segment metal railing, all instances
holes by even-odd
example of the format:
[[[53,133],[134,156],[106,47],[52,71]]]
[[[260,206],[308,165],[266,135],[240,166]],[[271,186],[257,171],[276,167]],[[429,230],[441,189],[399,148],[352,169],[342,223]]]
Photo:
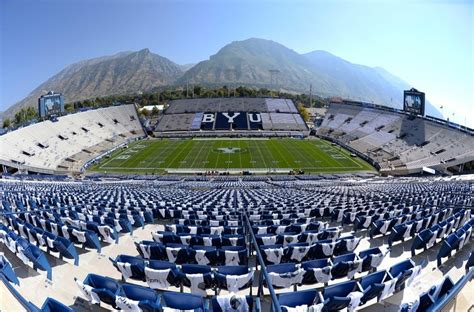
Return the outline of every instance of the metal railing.
[[[449,294],[443,298],[439,301],[434,303],[430,308],[428,308],[427,312],[431,312],[444,311],[446,310],[445,307],[453,302],[453,300],[456,300],[456,297],[461,291],[464,287],[474,276],[474,267],[471,267],[467,274],[462,277],[453,287]]]
[[[250,236],[251,240],[251,246],[256,252],[258,263],[260,266],[260,271],[259,290],[263,289],[263,279],[264,278],[266,282],[266,285],[270,293],[271,300],[272,302],[271,307],[271,311],[278,312],[282,311],[276,294],[268,274],[260,249],[258,245],[254,234],[248,217],[246,212],[243,213],[246,223],[246,227]],[[250,248],[250,252],[252,252],[252,248]],[[260,291],[257,295],[261,295]]]
[[[37,307],[32,303],[23,297],[10,283],[0,272],[0,279],[4,284],[10,292],[16,299],[25,309],[26,311],[30,312],[34,312],[39,311],[38,307]]]

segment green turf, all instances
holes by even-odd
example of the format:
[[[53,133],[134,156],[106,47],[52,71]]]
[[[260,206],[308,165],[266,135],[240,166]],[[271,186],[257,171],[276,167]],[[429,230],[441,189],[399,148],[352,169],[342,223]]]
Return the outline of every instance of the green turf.
[[[374,170],[369,164],[357,157],[351,157],[347,151],[320,139],[303,140],[299,139],[270,139],[266,140],[238,139],[223,139],[207,140],[178,139],[174,140],[148,140],[136,142],[113,153],[110,158],[106,158],[88,170],[97,172],[136,173],[158,173],[168,169],[190,168],[199,169],[265,169],[278,168],[299,169],[315,173],[333,173],[369,171]]]

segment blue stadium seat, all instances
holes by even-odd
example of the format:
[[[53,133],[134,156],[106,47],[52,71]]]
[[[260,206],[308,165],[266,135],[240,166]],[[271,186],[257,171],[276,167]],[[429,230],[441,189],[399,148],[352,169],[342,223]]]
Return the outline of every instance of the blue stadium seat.
[[[425,229],[421,231],[416,235],[411,247],[411,251],[412,257],[415,256],[416,250],[424,249],[425,251],[428,247],[428,245],[431,241],[433,245],[436,241],[437,229],[436,231],[434,227],[433,228]]]
[[[224,265],[247,265],[248,261],[248,251],[246,247],[244,246],[222,246],[218,253],[219,257],[219,261],[218,259],[219,264]],[[235,259],[230,263],[228,262],[234,258],[235,257],[231,257],[228,255],[233,255],[234,253],[236,254]]]
[[[456,233],[452,233],[444,240],[443,241],[441,247],[438,252],[437,257],[437,262],[438,266],[440,266],[442,261],[442,258],[448,257],[449,258],[451,256],[452,252],[458,248],[460,240]]]
[[[61,256],[70,259],[74,259],[74,264],[79,266],[79,257],[76,249],[73,243],[69,240],[61,236],[57,236],[50,232],[44,231],[43,236],[47,241],[48,237],[52,242],[52,248],[48,243],[47,245],[48,251],[59,252]]]
[[[332,278],[331,273],[332,264],[329,259],[320,259],[316,260],[312,260],[304,262],[300,266],[306,271],[303,278],[303,284],[308,285],[315,284],[319,282],[327,283]],[[318,280],[315,274],[314,270],[318,270],[323,281],[318,281]]]
[[[311,290],[306,290],[289,293],[279,294],[278,299],[279,303],[282,308],[282,310],[286,311],[285,307],[296,308],[294,307],[305,305],[309,307],[310,306],[324,303],[323,298],[320,293],[316,290],[309,289]]]
[[[217,289],[222,289],[229,290],[230,285],[228,283],[227,276],[232,276],[235,280],[236,278],[240,279],[247,280],[246,284],[242,282],[238,283],[238,289],[240,290],[252,287],[253,277],[253,273],[247,266],[241,265],[243,266],[221,266],[217,267],[217,269],[214,273],[215,285]],[[250,278],[246,279],[249,274],[250,272]]]
[[[194,310],[194,312],[204,312],[208,311],[207,304],[206,306],[205,302],[202,297],[197,295],[185,293],[181,293],[165,292],[162,296],[163,302],[163,306],[175,309],[182,310]]]
[[[466,274],[473,266],[474,268],[474,250],[472,250],[470,254],[469,258],[465,266],[466,270]]]
[[[17,251],[20,252],[20,247],[22,250],[22,254],[30,261],[31,261],[35,270],[39,269],[47,272],[47,277],[50,281],[52,278],[52,269],[47,259],[42,250],[26,241],[24,238],[18,237],[16,241],[17,247]]]
[[[334,280],[335,279],[342,278],[347,276],[349,272],[354,270],[358,270],[358,266],[362,265],[356,262],[357,257],[356,254],[352,253],[348,253],[348,254],[338,256],[333,258],[332,261],[333,265],[331,270],[331,274]]]
[[[7,258],[4,255],[0,254],[0,274],[4,276],[8,281],[17,285],[19,285],[19,281],[16,274],[13,269]]]
[[[166,258],[168,261],[173,262],[177,264],[183,264],[188,263],[191,259],[195,259],[195,251],[188,246],[180,244],[169,244],[163,249],[165,250]]]
[[[153,290],[147,287],[138,286],[138,285],[123,284],[121,290],[122,291],[120,295],[124,296],[129,299],[134,301],[138,301],[139,308],[146,312],[156,312],[160,311],[160,299],[157,293]]]
[[[289,286],[297,286],[302,283],[304,272],[300,267],[293,263],[283,263],[281,264],[270,265],[266,267],[269,274],[270,278],[272,278],[272,284],[273,288],[285,288]],[[288,286],[284,286],[283,284],[289,284]],[[266,286],[266,280],[265,283]]]
[[[150,260],[146,263],[145,274],[146,275],[147,268],[149,268],[153,270],[165,270],[169,269],[170,270],[167,277],[167,282],[172,286],[176,287],[180,287],[181,285],[181,277],[178,269],[175,263],[171,263],[167,261],[155,260]]]
[[[404,289],[405,285],[405,281],[412,275],[412,270],[415,266],[414,262],[412,260],[408,259],[408,260],[403,261],[393,266],[389,269],[389,273],[395,278],[397,278],[396,288],[395,286],[396,291]]]
[[[211,302],[212,312],[220,312],[233,311],[229,309],[232,309],[239,311],[247,311],[246,309],[240,310],[239,309],[241,305],[241,301],[242,296],[228,295],[230,296],[216,296],[212,297]],[[259,312],[261,311],[260,298],[256,297],[254,305],[254,300],[252,296],[245,296],[244,298],[248,307],[248,311]],[[223,297],[227,300],[222,300],[231,306],[229,308],[222,308],[219,302]],[[232,298],[234,297],[238,297],[240,299]]]
[[[116,309],[116,297],[121,291],[121,286],[116,281],[111,278],[98,275],[90,273],[86,277],[83,283],[92,287],[94,292],[98,295],[101,301],[112,306]]]
[[[372,265],[376,264],[381,261],[380,258],[382,258],[384,253],[382,251],[379,247],[375,247],[359,252],[359,258],[363,260],[362,267],[362,272],[371,271],[376,269],[377,268]],[[376,258],[378,259],[373,259]]]
[[[192,254],[194,254],[194,258],[192,258],[188,259],[188,263],[192,263],[203,264],[212,266],[216,266],[217,265],[219,261],[218,252],[217,248],[213,246],[201,246],[196,245],[194,248],[195,252]],[[204,257],[206,258],[201,258],[199,255],[203,253],[199,251],[204,251]]]
[[[43,312],[72,312],[75,311],[71,308],[56,300],[52,298],[48,297],[43,304],[40,310],[38,311]]]
[[[361,292],[362,290],[357,282],[353,281],[347,281],[349,282],[340,283],[335,285],[329,286],[324,288],[322,294],[324,301],[324,307],[326,311],[338,311],[347,307],[351,303],[351,298],[347,296],[352,292],[356,291]]]
[[[166,255],[165,247],[163,244],[152,241],[143,241],[139,242],[134,242],[135,245],[141,257],[145,259],[158,260],[168,260],[167,256]]]
[[[124,282],[128,278],[141,281],[145,281],[145,272],[144,274],[145,264],[144,259],[140,257],[136,257],[125,255],[118,255],[115,259],[109,258],[109,259],[117,269],[122,275],[122,279]]]
[[[362,304],[363,304],[372,299],[377,297],[381,294],[385,287],[383,283],[391,279],[391,278],[387,271],[383,270],[381,271],[375,272],[361,278],[359,282],[364,294],[361,300]]]
[[[214,285],[214,280],[212,272],[211,267],[203,265],[193,264],[182,264],[181,270],[178,274],[182,285],[186,287],[190,288],[193,293],[200,293],[204,294],[207,289],[212,289]],[[193,280],[198,274],[201,275],[201,282],[197,285],[193,284],[194,280]]]

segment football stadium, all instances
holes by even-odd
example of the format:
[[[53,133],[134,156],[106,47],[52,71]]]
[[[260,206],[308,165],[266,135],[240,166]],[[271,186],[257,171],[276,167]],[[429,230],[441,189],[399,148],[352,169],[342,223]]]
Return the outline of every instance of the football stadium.
[[[472,175],[462,173],[470,169],[474,158],[474,131],[409,111],[344,100],[330,103],[320,124],[310,131],[292,100],[281,98],[230,98],[173,99],[153,127],[145,128],[134,104],[120,105],[82,111],[48,119],[0,135],[2,172],[1,182],[2,222],[0,227],[2,295],[14,311],[101,311],[106,310],[139,311],[241,311],[234,307],[244,306],[246,311],[290,311],[306,306],[302,311],[377,311],[461,311],[469,306],[474,262],[471,233],[474,226]]]
[[[365,312],[474,312],[474,146],[473,91],[474,3],[469,1],[302,1],[128,0],[114,1],[0,0],[0,301],[0,312]]]

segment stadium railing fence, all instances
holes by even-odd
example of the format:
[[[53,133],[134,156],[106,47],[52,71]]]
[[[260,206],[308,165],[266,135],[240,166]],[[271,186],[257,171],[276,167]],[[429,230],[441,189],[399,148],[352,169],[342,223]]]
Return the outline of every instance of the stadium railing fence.
[[[263,288],[263,282],[265,278],[267,288],[270,292],[271,302],[271,311],[276,312],[280,312],[282,311],[276,294],[269,277],[260,249],[258,245],[246,212],[244,212],[244,217],[246,221],[246,228],[248,233],[250,237],[251,244],[250,253],[254,249],[256,252],[257,262],[260,266],[260,271],[259,288],[258,286],[259,291],[259,295],[261,295],[261,291]]]

